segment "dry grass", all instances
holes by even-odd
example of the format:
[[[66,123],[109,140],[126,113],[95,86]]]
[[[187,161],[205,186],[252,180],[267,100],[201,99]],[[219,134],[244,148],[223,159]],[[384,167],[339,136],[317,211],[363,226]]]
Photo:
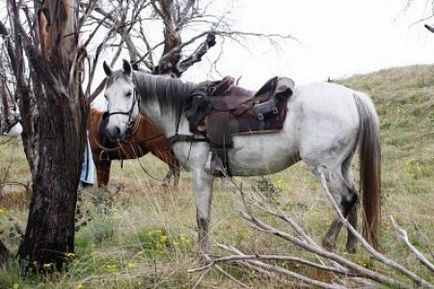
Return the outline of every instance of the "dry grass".
[[[174,191],[164,192],[159,182],[151,179],[145,175],[136,161],[125,161],[123,170],[118,163],[114,163],[109,196],[97,189],[80,191],[79,216],[80,229],[76,237],[76,254],[73,258],[68,272],[48,278],[34,277],[24,280],[20,279],[15,264],[11,264],[7,270],[0,271],[0,288],[189,288],[197,281],[198,275],[189,275],[186,271],[196,265],[194,203],[188,174],[183,172],[179,187]],[[383,211],[385,217],[392,215],[408,230],[411,241],[423,251],[425,247],[425,240],[415,229],[415,223],[434,245],[434,201],[432,197],[434,184],[434,96],[434,66],[419,66],[382,71],[367,75],[357,76],[340,82],[353,88],[367,92],[372,96],[381,118],[381,125],[383,156]],[[280,173],[267,177],[272,185],[271,198],[300,223],[317,240],[321,240],[332,218],[332,211],[318,184],[304,165],[300,163]],[[250,229],[238,215],[236,209],[241,207],[240,197],[231,185],[218,180],[216,184],[212,212],[211,240],[218,242],[234,245],[247,252],[269,253],[284,252],[298,256],[305,255],[298,249]],[[26,220],[26,196],[24,188],[20,185],[4,186],[0,204],[0,237],[12,250],[16,250],[19,240],[19,228],[24,229]],[[27,184],[30,178],[21,146],[12,143],[0,146],[0,180]],[[407,266],[411,266],[420,274],[432,280],[429,272],[419,266],[417,262],[397,240],[388,218],[383,218],[381,240],[387,255]],[[236,267],[226,267],[232,274],[244,282],[256,288],[292,288],[291,280],[281,279],[267,279],[256,273]],[[238,288],[235,284],[215,272],[206,277],[201,288]],[[167,168],[150,155],[142,159],[150,175],[163,178]],[[264,181],[260,178],[235,178],[236,183],[242,182],[246,190],[259,187]],[[371,262],[367,256],[361,253],[348,257],[371,267]],[[311,271],[298,267],[290,268],[314,276],[322,276],[320,272]],[[339,238],[338,251],[344,252],[344,233]],[[212,253],[221,254],[215,248]]]

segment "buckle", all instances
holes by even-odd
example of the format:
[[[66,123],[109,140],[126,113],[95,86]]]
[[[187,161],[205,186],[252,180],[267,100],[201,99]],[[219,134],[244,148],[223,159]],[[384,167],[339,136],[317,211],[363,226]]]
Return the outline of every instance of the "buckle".
[[[264,120],[264,115],[262,113],[258,113],[257,118],[257,119],[261,121]]]

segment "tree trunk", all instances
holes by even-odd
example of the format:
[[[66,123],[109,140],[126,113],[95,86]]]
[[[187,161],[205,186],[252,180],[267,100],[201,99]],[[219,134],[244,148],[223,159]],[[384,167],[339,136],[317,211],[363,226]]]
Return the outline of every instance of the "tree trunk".
[[[35,99],[38,110],[35,122],[34,132],[39,140],[36,146],[37,158],[36,169],[33,174],[33,193],[30,206],[25,236],[18,253],[25,272],[32,267],[37,270],[48,269],[61,269],[67,259],[67,253],[74,252],[75,212],[79,176],[83,154],[87,108],[81,86],[80,76],[81,60],[83,52],[78,49],[78,33],[76,24],[78,19],[77,1],[73,0],[64,0],[60,1],[50,0],[43,2],[41,9],[37,11],[38,17],[39,39],[41,50],[32,43],[25,43],[26,55],[34,72],[31,78],[35,88]]]

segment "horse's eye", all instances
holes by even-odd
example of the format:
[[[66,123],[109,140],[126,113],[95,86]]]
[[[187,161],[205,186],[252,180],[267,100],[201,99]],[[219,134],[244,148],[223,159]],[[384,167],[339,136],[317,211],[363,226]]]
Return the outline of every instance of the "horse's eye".
[[[129,92],[126,94],[126,97],[130,97],[132,94],[133,93]]]
[[[104,98],[107,99],[108,99],[107,95],[104,94]]]

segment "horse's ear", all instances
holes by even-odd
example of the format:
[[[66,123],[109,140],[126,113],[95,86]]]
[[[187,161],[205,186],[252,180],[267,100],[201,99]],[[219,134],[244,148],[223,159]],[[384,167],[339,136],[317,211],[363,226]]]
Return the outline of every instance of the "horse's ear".
[[[105,62],[107,61],[104,61],[103,64],[104,71],[106,75],[107,77],[108,75],[108,77],[112,75],[113,72],[109,65]]]
[[[132,68],[130,62],[124,59],[123,60],[123,71],[126,75],[130,76],[128,75],[131,75]]]

